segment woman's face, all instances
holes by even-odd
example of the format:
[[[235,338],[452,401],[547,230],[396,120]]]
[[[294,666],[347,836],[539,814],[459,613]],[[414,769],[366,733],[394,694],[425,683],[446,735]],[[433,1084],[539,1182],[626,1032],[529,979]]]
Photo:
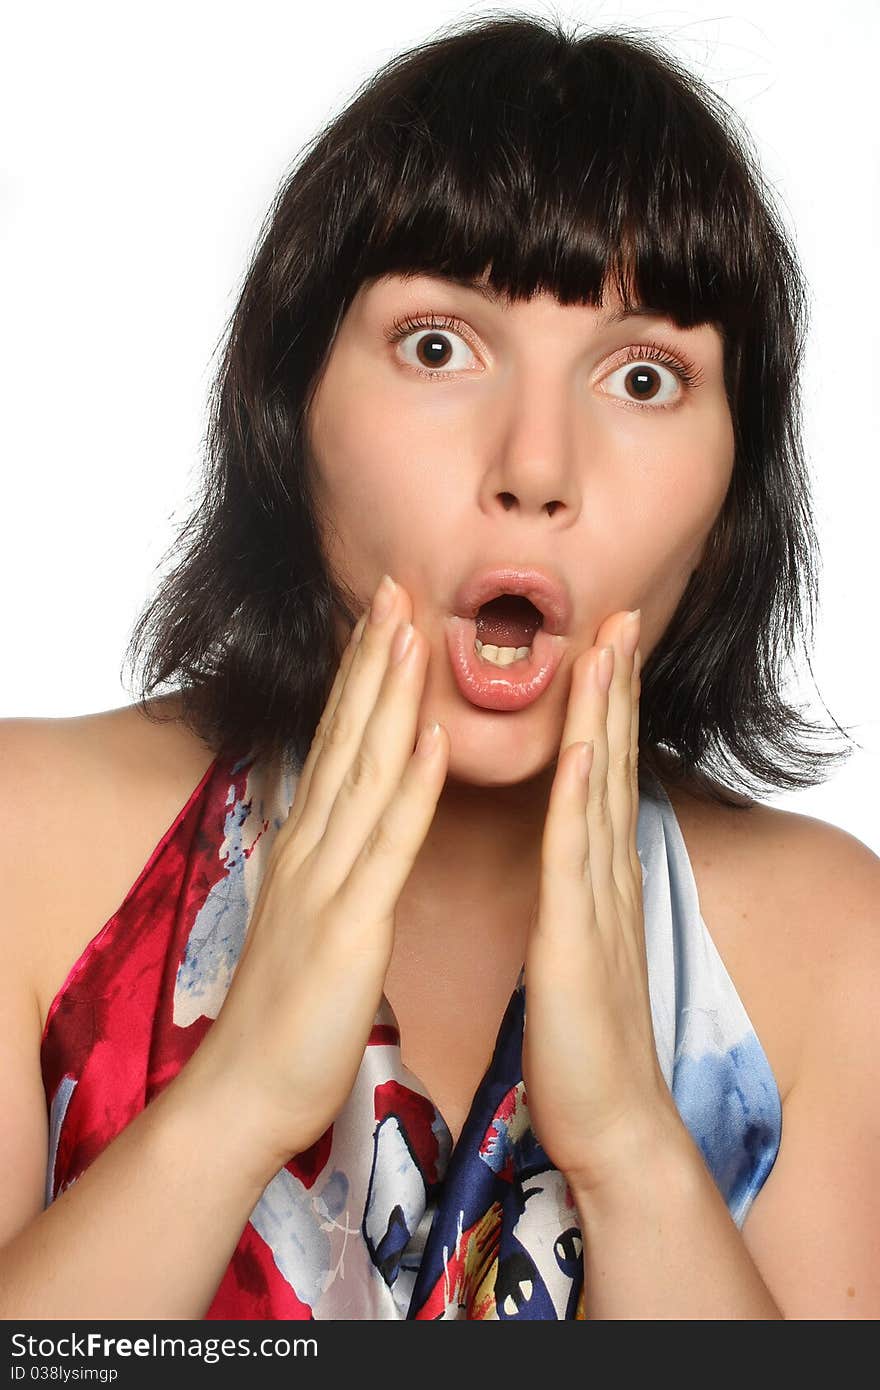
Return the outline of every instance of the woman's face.
[[[551,294],[512,304],[443,278],[394,274],[363,284],[340,324],[309,412],[310,470],[329,565],[367,605],[384,571],[404,586],[412,599],[414,623],[431,647],[418,724],[436,717],[446,726],[451,742],[449,777],[498,788],[536,776],[557,758],[575,660],[594,643],[602,621],[618,610],[640,608],[643,665],[674,613],[724,500],[733,468],[734,434],[724,388],[722,338],[710,324],[686,330],[650,312],[612,321],[620,301],[607,297],[604,307],[562,306]],[[445,637],[458,591],[470,574],[497,564],[543,569],[567,589],[571,611],[556,675],[535,701],[514,711],[479,708],[460,693]],[[399,321],[433,316],[434,324],[413,328]],[[676,374],[676,364],[697,379],[690,386]]]

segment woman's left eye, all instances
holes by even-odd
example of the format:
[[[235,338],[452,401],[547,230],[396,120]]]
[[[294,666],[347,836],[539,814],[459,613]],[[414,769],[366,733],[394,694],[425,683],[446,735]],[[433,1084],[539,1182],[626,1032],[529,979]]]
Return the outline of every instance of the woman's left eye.
[[[462,326],[458,320],[441,316],[430,315],[423,318],[407,318],[395,320],[386,334],[387,340],[393,344],[404,343],[400,353],[406,363],[425,376],[442,376],[461,370],[468,370],[467,360],[476,361],[475,355],[462,336]]]
[[[618,365],[604,380],[614,382],[616,378],[619,390],[608,393],[633,404],[648,404],[658,409],[674,404],[684,388],[698,386],[702,374],[690,363],[684,362],[655,346],[633,346],[628,349],[622,365]]]

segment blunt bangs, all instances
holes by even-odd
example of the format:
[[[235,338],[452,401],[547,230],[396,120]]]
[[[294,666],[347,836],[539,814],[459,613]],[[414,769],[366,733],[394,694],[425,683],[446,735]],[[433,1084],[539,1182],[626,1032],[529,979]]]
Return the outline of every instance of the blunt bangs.
[[[759,249],[766,233],[743,173],[731,161],[730,136],[721,128],[713,132],[685,82],[671,85],[669,65],[654,68],[648,46],[637,69],[626,46],[596,40],[574,49],[562,65],[551,33],[506,35],[502,44],[489,32],[478,44],[469,36],[448,45],[448,60],[437,70],[389,71],[387,105],[362,132],[341,185],[351,203],[342,216],[350,231],[353,278],[361,282],[393,272],[431,272],[470,282],[483,276],[494,291],[514,301],[547,291],[564,304],[599,304],[609,282],[627,309],[642,304],[662,311],[684,328],[707,322],[736,325],[761,273]]]
[[[555,21],[517,12],[461,22],[382,66],[302,152],[268,213],[229,327],[211,396],[203,493],[173,547],[181,557],[137,621],[126,658],[141,671],[140,703],[165,684],[177,685],[183,718],[214,748],[304,763],[339,662],[333,617],[357,621],[356,599],[327,568],[312,492],[307,429],[309,405],[342,318],[361,286],[386,275],[426,273],[485,286],[510,302],[549,292],[562,303],[604,307],[611,291],[625,313],[641,307],[666,315],[683,329],[711,322],[721,335],[735,450],[731,483],[698,569],[642,671],[640,767],[726,805],[739,806],[768,790],[805,788],[825,779],[850,750],[818,746],[829,729],[808,721],[782,695],[787,665],[812,638],[817,594],[818,555],[801,434],[800,376],[807,317],[805,281],[744,128],[731,108],[644,31],[569,32]]]

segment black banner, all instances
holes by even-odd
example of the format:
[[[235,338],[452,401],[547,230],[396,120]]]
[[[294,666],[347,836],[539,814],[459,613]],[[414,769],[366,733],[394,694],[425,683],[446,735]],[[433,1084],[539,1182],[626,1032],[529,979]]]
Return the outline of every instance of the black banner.
[[[469,1385],[475,1371],[495,1375],[508,1366],[518,1374],[545,1373],[561,1354],[572,1368],[587,1331],[583,1324],[559,1322],[510,1324],[456,1321],[431,1323],[411,1321],[256,1322],[252,1321],[108,1321],[9,1321],[1,1324],[5,1366],[0,1365],[0,1387],[78,1387],[110,1385],[120,1390],[214,1386],[245,1383],[257,1389],[321,1383],[328,1372],[358,1368],[368,1379],[386,1374],[405,1384],[435,1383],[437,1372]]]

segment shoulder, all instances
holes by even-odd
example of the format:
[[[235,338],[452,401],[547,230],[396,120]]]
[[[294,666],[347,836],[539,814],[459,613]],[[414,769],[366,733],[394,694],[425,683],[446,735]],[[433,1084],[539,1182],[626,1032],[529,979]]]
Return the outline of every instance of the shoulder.
[[[13,849],[25,852],[15,857],[64,866],[67,847],[85,835],[95,848],[114,837],[114,825],[123,836],[152,829],[155,819],[191,790],[191,778],[208,767],[214,754],[179,718],[179,698],[173,695],[149,701],[146,712],[137,704],[71,718],[8,718],[0,720],[0,766],[7,791],[22,811],[13,824]]]
[[[741,810],[708,803],[674,788],[667,791],[688,846],[694,870],[703,880],[716,906],[772,919],[774,932],[790,934],[802,945],[815,947],[823,964],[872,940],[876,932],[880,882],[880,858],[860,839],[840,827],[811,816],[757,803]]]
[[[52,765],[65,769],[73,763],[93,766],[96,770],[118,768],[124,763],[135,764],[139,759],[147,766],[153,763],[157,755],[169,762],[186,749],[209,750],[181,720],[181,698],[176,693],[150,699],[144,708],[136,704],[70,717],[0,717],[0,747],[5,755],[14,758],[19,769],[24,771],[50,753]]]
[[[736,985],[776,1075],[783,1101],[782,1138],[774,1166],[757,1196],[743,1228],[743,1240],[785,1318],[875,1318],[880,1315],[880,1269],[876,1257],[880,1234],[876,1178],[880,1149],[880,859],[866,844],[841,828],[809,816],[760,805],[742,811],[710,806],[671,789],[669,794],[691,857],[703,918]]]
[[[880,858],[857,837],[826,821],[758,804],[747,810],[730,810],[668,791],[690,855],[703,919],[740,994],[779,1083],[784,1116],[779,1152],[742,1228],[743,1241],[785,1318],[877,1318],[880,1314],[880,1214],[876,1198],[876,1176],[880,1155],[880,887]]]
[[[148,703],[161,720],[146,717],[137,706],[66,719],[0,718],[0,774],[6,811],[0,854],[3,912],[0,916],[0,1051],[0,1170],[5,1174],[0,1203],[0,1245],[42,1210],[48,1125],[41,1069],[41,1037],[48,1007],[76,960],[121,902],[151,852],[213,757],[177,719],[173,697]]]
[[[814,817],[757,803],[745,809],[727,808],[670,786],[667,790],[691,861],[703,918],[772,1062],[783,1100],[792,1087],[803,1062],[805,1046],[821,1010],[832,1007],[837,994],[829,994],[832,980],[880,968],[880,859],[867,845],[844,829]]]
[[[172,695],[147,702],[149,714],[134,705],[71,718],[9,718],[0,720],[0,767],[8,805],[17,808],[8,819],[2,858],[7,929],[19,943],[22,970],[36,995],[41,1020],[71,965],[120,904],[151,853],[213,761],[214,753],[179,718],[179,699]]]

